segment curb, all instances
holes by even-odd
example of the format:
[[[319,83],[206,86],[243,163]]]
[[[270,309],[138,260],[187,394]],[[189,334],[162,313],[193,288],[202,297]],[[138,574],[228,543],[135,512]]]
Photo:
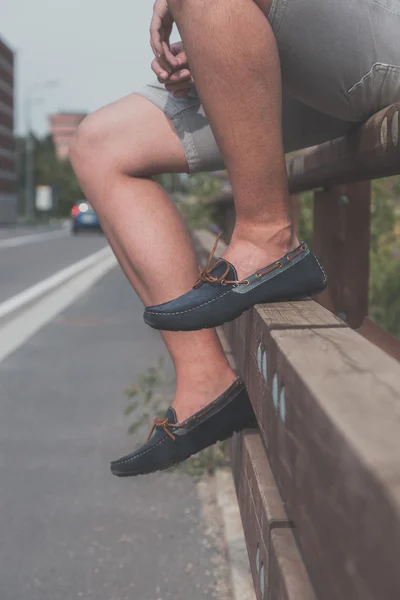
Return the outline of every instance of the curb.
[[[229,469],[220,469],[216,471],[216,493],[218,506],[220,510],[224,527],[225,539],[228,553],[233,595],[233,600],[256,600],[256,596],[253,584],[248,555],[236,493],[232,475]]]

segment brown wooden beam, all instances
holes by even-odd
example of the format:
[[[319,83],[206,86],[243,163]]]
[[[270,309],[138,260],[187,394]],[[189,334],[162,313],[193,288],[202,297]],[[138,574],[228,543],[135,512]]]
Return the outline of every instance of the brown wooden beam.
[[[240,509],[246,535],[246,540],[257,600],[316,600],[314,593],[291,531],[292,526],[287,516],[259,434],[255,431],[247,431],[234,437],[232,445],[233,471]],[[289,531],[288,535],[280,536],[280,531]]]
[[[400,579],[398,575],[398,557],[400,553],[400,465],[399,410],[400,388],[400,368],[397,362],[348,327],[334,315],[312,301],[257,306],[233,322],[224,326],[238,369],[244,380],[257,417],[264,446],[289,519],[295,524],[293,531],[319,600],[394,600],[400,597]],[[246,469],[242,450],[234,456],[237,480]],[[245,533],[252,527],[251,516],[245,517]],[[270,541],[269,554],[272,561],[273,547]],[[282,587],[278,587],[282,597],[286,600]],[[201,236],[205,244],[209,234]],[[270,591],[274,588],[269,574]]]
[[[324,191],[315,192],[314,213],[313,250],[321,259],[328,276],[328,287],[318,298],[318,302],[345,321],[353,328],[360,327],[368,313],[369,279],[370,221],[371,183],[367,181],[340,186]]]
[[[364,321],[362,325],[357,331],[357,332],[392,357],[399,361],[400,361],[400,340],[383,329],[368,317]]]
[[[287,158],[287,169],[291,194],[322,187],[324,188],[356,181],[370,180],[400,173],[400,101],[374,115],[365,124],[355,125],[351,132],[343,137],[299,152]]]
[[[339,324],[333,327],[325,326],[335,317],[314,303],[326,316],[319,326],[309,327],[297,306],[304,303],[292,303],[292,315],[279,316],[282,305],[257,307],[229,325],[233,353],[253,404],[274,475],[289,517],[293,522],[301,553],[310,574],[317,596],[321,600],[368,600],[400,598],[397,558],[400,554],[400,493],[398,489],[400,444],[398,433],[400,386],[400,368],[396,362],[350,329]],[[286,305],[286,313],[290,313],[290,305]]]
[[[316,600],[316,597],[309,581],[308,576],[300,556],[293,532],[288,529],[274,529],[271,533],[269,575],[269,593],[268,600]]]

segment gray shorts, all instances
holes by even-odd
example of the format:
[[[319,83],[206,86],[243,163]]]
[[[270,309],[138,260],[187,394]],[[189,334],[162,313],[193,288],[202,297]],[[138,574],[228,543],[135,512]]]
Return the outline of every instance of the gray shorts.
[[[283,85],[283,139],[286,153],[344,135],[353,123],[364,120],[370,115],[400,99],[400,0],[274,0],[268,17],[277,40],[281,64]],[[223,160],[196,90],[192,90],[187,98],[175,98],[157,80],[138,92],[159,107],[171,120],[182,142],[191,172],[224,169]],[[251,110],[251,106],[243,106],[243,119]]]

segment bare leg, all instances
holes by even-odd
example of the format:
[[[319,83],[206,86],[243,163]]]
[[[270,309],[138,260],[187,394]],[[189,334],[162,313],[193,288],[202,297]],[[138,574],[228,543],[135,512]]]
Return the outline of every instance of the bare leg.
[[[194,253],[190,238],[176,209],[160,186],[147,177],[157,173],[188,171],[188,165],[179,140],[166,116],[156,107],[140,96],[131,95],[99,111],[86,119],[79,129],[71,150],[71,161],[85,194],[96,210],[107,237],[127,277],[146,305],[157,304],[178,296],[191,288],[198,274]],[[236,376],[228,364],[215,332],[214,330],[186,333],[162,332],[176,369],[177,387],[174,403],[179,419],[183,420],[213,400],[231,384]]]
[[[226,164],[234,193],[237,221],[231,243],[224,256],[237,266],[240,279],[279,258],[299,241],[291,239],[291,226],[288,207],[288,192],[281,129],[281,84],[279,59],[274,35],[264,12],[251,0],[167,0],[180,31],[199,94]],[[258,0],[259,4],[267,14],[271,0]]]

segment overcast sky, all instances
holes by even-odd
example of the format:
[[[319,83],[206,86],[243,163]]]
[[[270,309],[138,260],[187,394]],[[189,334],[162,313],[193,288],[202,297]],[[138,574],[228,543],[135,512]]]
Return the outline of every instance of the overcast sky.
[[[34,131],[43,135],[47,130],[47,117],[49,113],[64,110],[92,111],[99,107],[140,88],[153,77],[150,67],[152,53],[149,44],[149,27],[154,0],[0,0],[0,33],[17,53],[17,117],[16,121],[18,134],[24,131],[23,96],[28,86],[47,80],[58,80],[58,87],[37,93],[46,100],[43,104],[37,104],[32,110]]]

